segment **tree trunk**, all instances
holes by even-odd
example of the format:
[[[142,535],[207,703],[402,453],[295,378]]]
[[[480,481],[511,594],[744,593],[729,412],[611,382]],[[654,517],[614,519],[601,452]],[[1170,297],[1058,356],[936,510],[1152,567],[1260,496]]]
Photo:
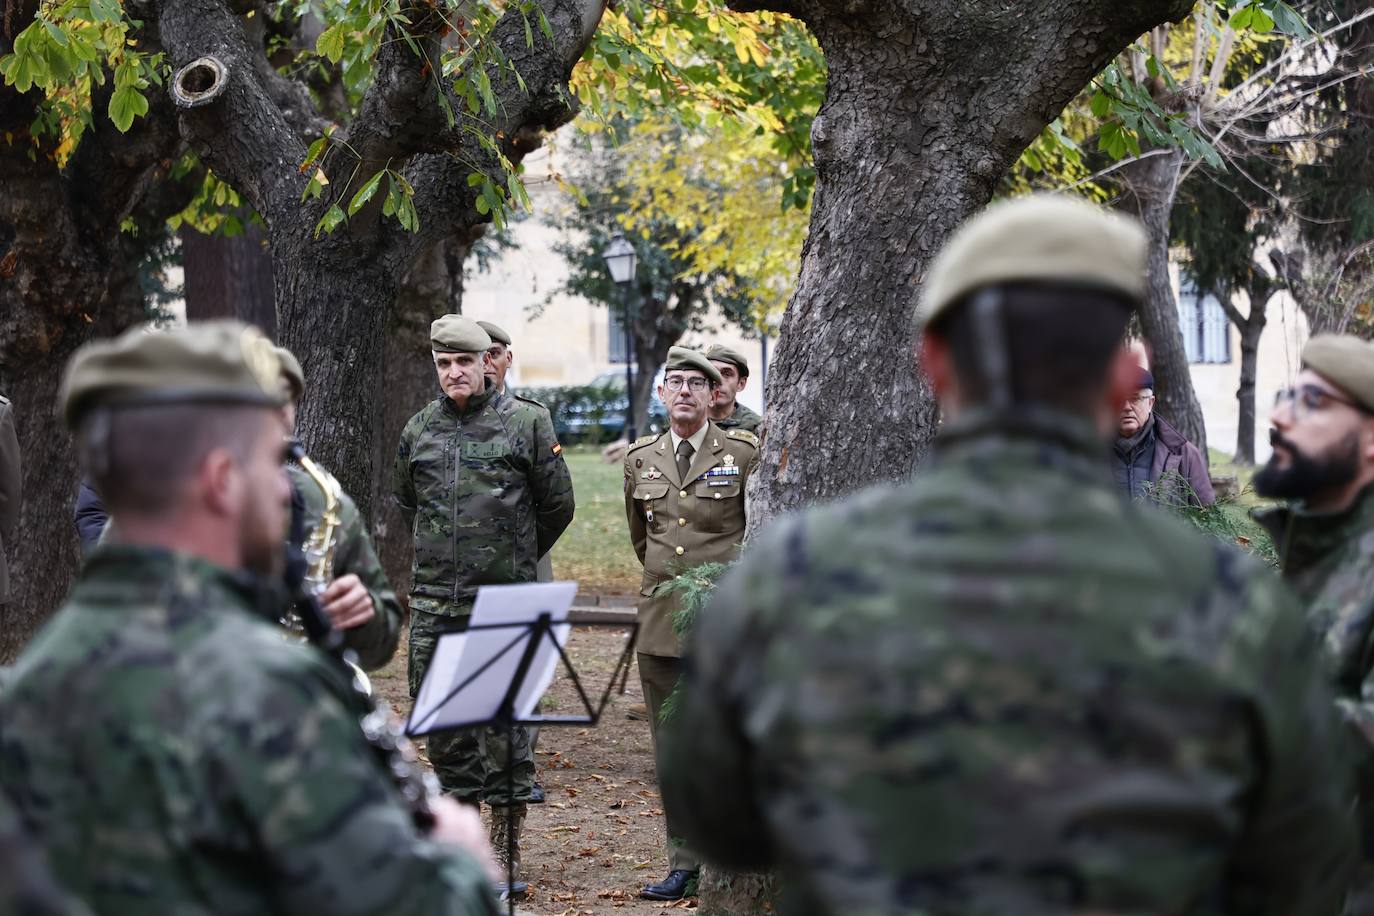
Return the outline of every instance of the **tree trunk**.
[[[277,323],[273,279],[273,265],[265,234],[260,227],[244,218],[244,232],[238,236],[207,235],[187,226],[180,233],[185,280],[184,285],[187,320],[202,320],[214,318],[235,318],[256,325],[270,338],[276,340]]]
[[[370,519],[378,553],[389,579],[399,595],[408,595],[412,538],[391,498],[391,468],[402,429],[407,421],[439,392],[429,349],[429,326],[433,319],[447,313],[461,313],[463,289],[463,265],[473,243],[466,239],[451,239],[440,242],[422,254],[404,278],[387,325],[384,347],[384,378],[382,424],[377,436]]]
[[[812,28],[824,51],[829,71],[827,96],[811,128],[818,187],[796,292],[785,314],[767,390],[767,429],[760,472],[750,478],[750,533],[776,515],[880,481],[904,478],[916,467],[935,435],[937,412],[927,387],[916,371],[911,320],[914,299],[928,264],[958,224],[989,201],[1001,178],[1026,146],[1105,63],[1149,27],[1186,14],[1191,4],[1183,0],[1126,3],[1103,0],[1008,5],[864,2],[840,5],[811,0],[768,6],[796,15]]]
[[[1238,424],[1235,462],[1240,465],[1252,466],[1255,462],[1255,446],[1257,417],[1256,388],[1259,344],[1267,322],[1267,307],[1276,283],[1256,268],[1247,290],[1249,298],[1249,313],[1243,320],[1229,300],[1224,302],[1224,308],[1240,333],[1240,367],[1238,393]]]
[[[1193,386],[1173,288],[1169,273],[1170,219],[1183,161],[1182,150],[1172,149],[1134,162],[1117,171],[1126,191],[1118,205],[1120,209],[1140,219],[1149,234],[1148,288],[1146,299],[1139,311],[1141,328],[1151,348],[1151,370],[1155,380],[1156,410],[1198,448],[1205,460],[1208,454],[1202,411]]]

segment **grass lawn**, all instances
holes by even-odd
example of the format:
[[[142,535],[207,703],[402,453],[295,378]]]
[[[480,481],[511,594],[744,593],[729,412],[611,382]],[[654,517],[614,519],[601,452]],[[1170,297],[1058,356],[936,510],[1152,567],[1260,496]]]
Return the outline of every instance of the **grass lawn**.
[[[600,457],[600,446],[570,446],[565,449],[564,455],[572,475],[577,511],[570,526],[553,548],[552,557],[555,578],[579,581],[581,593],[607,593],[634,594],[638,592],[642,570],[630,543],[624,508],[622,464],[605,464]]]

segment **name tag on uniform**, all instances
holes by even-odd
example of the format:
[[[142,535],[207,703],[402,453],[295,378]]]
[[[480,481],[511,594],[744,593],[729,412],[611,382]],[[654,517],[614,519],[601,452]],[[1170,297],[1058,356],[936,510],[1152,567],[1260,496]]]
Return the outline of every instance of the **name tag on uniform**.
[[[715,479],[707,481],[708,486],[714,487],[721,486],[728,486],[733,484],[734,480],[722,479]]]

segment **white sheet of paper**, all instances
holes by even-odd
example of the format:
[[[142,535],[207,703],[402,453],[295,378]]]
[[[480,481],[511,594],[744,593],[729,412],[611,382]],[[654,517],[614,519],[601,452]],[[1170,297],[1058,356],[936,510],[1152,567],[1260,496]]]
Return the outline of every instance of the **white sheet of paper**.
[[[544,611],[554,620],[553,634],[559,646],[565,646],[571,629],[567,616],[577,589],[576,582],[551,582],[480,587],[469,626],[475,627],[508,623],[512,626],[443,635],[438,641],[410,717],[408,730],[413,734],[485,723],[495,718],[528,644],[529,632],[518,626],[535,622]],[[559,659],[556,647],[546,638],[539,643],[522,688],[514,703],[516,718],[528,718],[553,679]],[[500,652],[500,657],[474,678],[477,671]],[[472,678],[456,695],[449,697],[455,687]]]

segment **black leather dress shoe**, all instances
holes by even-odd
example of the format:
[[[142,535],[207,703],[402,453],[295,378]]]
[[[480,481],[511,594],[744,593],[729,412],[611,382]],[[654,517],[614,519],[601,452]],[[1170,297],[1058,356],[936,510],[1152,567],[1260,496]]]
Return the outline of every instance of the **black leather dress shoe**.
[[[682,899],[685,895],[689,884],[697,878],[698,872],[694,870],[686,870],[679,869],[671,871],[663,881],[643,888],[640,893],[640,897],[648,899],[669,901]]]

